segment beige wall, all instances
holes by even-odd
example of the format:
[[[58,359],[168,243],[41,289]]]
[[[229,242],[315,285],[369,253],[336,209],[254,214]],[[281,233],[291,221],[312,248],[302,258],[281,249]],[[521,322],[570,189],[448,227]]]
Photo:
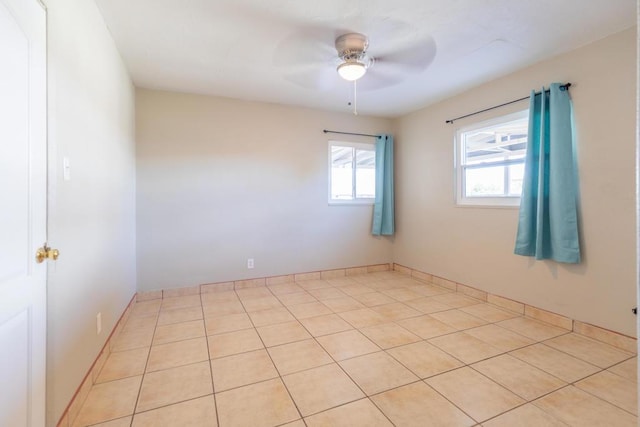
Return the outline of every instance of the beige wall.
[[[138,287],[140,291],[187,286],[222,281],[372,264],[391,261],[391,242],[387,239],[370,236],[372,206],[329,206],[327,200],[327,143],[330,137],[322,133],[323,129],[370,133],[389,132],[392,128],[389,120],[318,111],[307,109],[210,97],[138,89],[136,95],[137,180],[137,241]],[[255,269],[247,270],[247,258],[255,259]]]
[[[396,154],[397,235],[393,249],[395,262],[616,331],[632,336],[636,336],[635,319],[630,309],[636,305],[635,274],[635,102],[635,74],[636,66],[635,29],[631,29],[551,60],[530,67],[399,119]],[[555,81],[572,82],[571,93],[576,118],[581,194],[581,221],[583,264],[567,265],[550,262],[538,262],[512,254],[519,210],[459,207],[454,204],[454,161],[453,138],[456,127],[526,107],[528,102],[459,121],[453,125],[445,124],[445,120],[527,95],[529,91]]]
[[[99,352],[107,337],[135,291],[135,185],[134,92],[132,84],[94,2],[83,0],[45,0],[48,9],[49,111],[50,182],[49,243],[61,251],[61,258],[48,269],[48,332],[47,425],[55,424]],[[62,181],[62,159],[65,155],[71,160],[71,181]],[[103,329],[101,335],[96,335],[96,315],[102,313]]]

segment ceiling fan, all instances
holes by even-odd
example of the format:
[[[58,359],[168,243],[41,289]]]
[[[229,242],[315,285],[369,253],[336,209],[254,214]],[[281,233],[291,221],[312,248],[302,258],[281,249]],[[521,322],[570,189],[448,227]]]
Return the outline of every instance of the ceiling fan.
[[[338,55],[342,62],[337,67],[337,72],[344,80],[351,81],[355,81],[364,76],[367,70],[374,62],[374,58],[367,56],[367,50],[369,43],[368,39],[365,35],[357,33],[348,33],[338,37],[335,41],[335,45]]]
[[[372,31],[370,36],[359,32],[323,27],[302,28],[285,39],[275,47],[274,64],[282,69],[285,79],[299,86],[317,91],[329,91],[340,87],[340,82],[353,82],[354,95],[353,99],[355,108],[355,88],[361,91],[369,91],[383,89],[400,83],[408,78],[425,70],[435,57],[436,47],[432,38],[402,22],[384,20],[368,26]]]
[[[373,21],[368,25],[360,26],[372,30],[368,34],[336,28],[319,26],[303,27],[280,42],[276,47],[274,54],[274,64],[282,69],[285,80],[309,89],[325,91],[333,89],[343,81],[358,81],[359,89],[366,91],[382,89],[400,83],[408,78],[425,70],[436,56],[436,46],[432,37],[402,22],[388,20]]]

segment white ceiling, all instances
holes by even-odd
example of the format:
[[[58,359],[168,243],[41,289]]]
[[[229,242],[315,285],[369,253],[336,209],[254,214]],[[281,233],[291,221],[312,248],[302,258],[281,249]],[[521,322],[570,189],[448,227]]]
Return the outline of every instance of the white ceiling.
[[[632,0],[96,0],[136,86],[140,87],[220,96],[301,106],[338,111],[352,111],[347,104],[353,98],[353,85],[341,80],[335,71],[337,55],[333,46],[336,36],[348,32],[360,32],[370,37],[369,54],[385,56],[358,83],[358,110],[360,114],[395,117],[420,108],[484,82],[615,33],[634,25],[636,1]],[[392,66],[394,51],[407,65]]]

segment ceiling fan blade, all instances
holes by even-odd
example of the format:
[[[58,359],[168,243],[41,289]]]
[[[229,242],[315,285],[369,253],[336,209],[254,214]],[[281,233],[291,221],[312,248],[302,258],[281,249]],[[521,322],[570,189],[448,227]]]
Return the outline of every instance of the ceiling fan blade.
[[[370,50],[370,54],[375,58],[376,62],[374,66],[381,64],[391,63],[403,68],[408,73],[419,73],[426,69],[432,62],[435,57],[437,49],[433,38],[426,37],[416,42],[414,42],[401,48],[392,50],[385,52],[376,53],[375,48]]]
[[[337,53],[334,44],[333,33],[330,29],[322,28],[306,28],[295,32],[283,40],[276,46],[273,57],[273,64],[279,67],[286,68],[293,66],[323,65],[330,66],[337,57]]]
[[[406,78],[407,73],[402,70],[402,67],[391,63],[376,63],[368,69],[366,75],[357,81],[358,89],[364,91],[371,91],[388,87],[398,84]]]
[[[319,67],[311,65],[312,66],[300,66],[292,68],[292,70],[284,74],[285,81],[286,80],[307,89],[323,91],[328,91],[335,87],[338,81],[338,76],[336,72],[332,67],[322,66]]]

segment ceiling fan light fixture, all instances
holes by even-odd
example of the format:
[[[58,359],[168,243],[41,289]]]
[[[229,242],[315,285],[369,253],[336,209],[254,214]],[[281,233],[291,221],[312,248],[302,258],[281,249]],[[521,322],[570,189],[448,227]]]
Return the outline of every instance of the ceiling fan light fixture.
[[[341,64],[337,67],[337,71],[340,76],[345,80],[350,81],[354,81],[360,79],[366,72],[366,67],[363,63],[356,61],[348,61]]]

